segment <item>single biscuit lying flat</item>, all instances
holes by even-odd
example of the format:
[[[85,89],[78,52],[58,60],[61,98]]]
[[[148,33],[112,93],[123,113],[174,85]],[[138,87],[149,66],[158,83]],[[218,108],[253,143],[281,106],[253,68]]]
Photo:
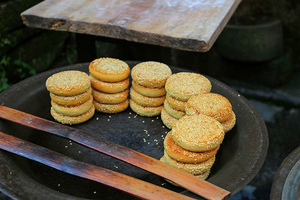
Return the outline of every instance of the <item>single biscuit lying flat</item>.
[[[159,97],[150,97],[144,96],[136,91],[135,90],[133,87],[131,87],[130,92],[130,98],[134,101],[140,105],[145,106],[150,106],[155,107],[160,106],[164,103],[165,99],[165,96]]]
[[[90,74],[101,81],[108,82],[119,82],[125,79],[127,79],[130,73],[130,69],[127,63],[118,59],[112,58],[98,58],[100,59],[96,59],[90,63],[89,68]]]
[[[128,98],[129,90],[127,89],[121,92],[117,93],[115,93],[111,94],[98,91],[94,89],[92,92],[92,93],[94,100],[98,102],[98,103],[109,104],[117,104],[123,102]]]
[[[57,113],[68,116],[77,116],[81,115],[85,113],[89,110],[90,110],[93,105],[93,98],[94,97],[90,96],[89,100],[81,104],[74,106],[63,106],[56,103],[52,100],[51,103],[52,107]]]
[[[172,97],[168,94],[166,94],[166,99],[169,104],[176,109],[181,111],[185,112],[186,103],[185,101],[181,101],[176,99]]]
[[[179,169],[187,172],[191,174],[196,175],[204,173],[210,170],[213,165],[215,161],[215,156],[214,156],[203,162],[194,164],[179,162],[173,159],[165,152],[164,153],[164,159],[165,163],[170,165]]]
[[[145,96],[150,97],[160,97],[166,95],[166,91],[164,87],[160,88],[150,88],[142,86],[138,84],[133,81],[132,82],[132,86],[136,91]]]
[[[138,104],[131,99],[130,100],[130,106],[133,111],[138,114],[142,116],[150,117],[155,116],[156,116],[160,115],[161,111],[163,107],[164,106],[153,107],[147,106],[143,106]]]
[[[103,113],[118,113],[124,111],[128,107],[129,103],[128,99],[124,100],[126,101],[116,104],[106,104],[100,103],[96,101],[93,101],[94,105],[96,110]]]
[[[198,152],[207,151],[214,149],[222,143],[225,134],[222,126],[220,122],[219,122],[213,118],[203,115],[195,115],[187,116],[187,115],[179,119],[175,124],[172,129],[172,137],[175,142],[180,146],[185,149]]]
[[[166,136],[164,140],[164,148],[167,154],[173,159],[179,162],[188,163],[198,163],[203,162],[216,155],[217,152],[219,148],[219,146],[209,151],[199,152],[187,151],[189,150],[184,149],[177,144],[176,144],[171,135],[171,132],[169,132]]]
[[[89,100],[90,97],[92,93],[92,88],[90,87],[89,86],[88,90],[83,93],[77,95],[71,96],[62,96],[56,95],[50,92],[50,96],[51,100],[52,100],[56,103],[63,106],[75,106],[83,103]]]
[[[225,121],[221,123],[223,127],[225,133],[229,131],[235,126],[236,122],[236,116],[234,112],[232,110],[232,113],[231,113],[229,118]]]
[[[219,94],[213,93],[206,93],[204,94],[200,94],[192,96],[187,102],[186,109],[187,116],[188,115],[201,114],[209,116],[214,118],[220,122],[222,122],[221,123],[225,121],[231,116],[232,112],[232,106],[228,99],[225,97]]]
[[[53,118],[57,121],[63,124],[68,124],[70,125],[82,123],[88,120],[94,116],[95,110],[94,106],[92,106],[90,110],[83,114],[78,116],[69,116],[63,115],[59,113],[57,113],[51,106],[51,108],[50,112]]]
[[[68,71],[64,71],[54,74],[47,79],[46,82],[46,86],[48,91],[54,94],[61,96],[72,96],[80,94],[85,92],[91,85],[90,80],[87,74],[83,72],[74,70],[70,70]]]
[[[131,75],[134,82],[140,85],[151,88],[163,88],[168,78],[172,73],[171,69],[165,64],[157,62],[149,61],[147,62],[143,62],[136,65],[132,68],[132,72]]]
[[[129,85],[129,78],[126,79],[122,81],[118,82],[104,82],[97,79],[90,74],[89,76],[90,78],[92,87],[97,90],[106,93],[118,93],[123,91],[127,89]]]
[[[170,76],[166,82],[165,88],[167,92],[170,96],[174,98],[182,101],[186,101],[193,95],[197,94],[210,92],[212,87],[210,82],[207,78],[202,75],[196,73],[186,72],[179,72],[181,73],[174,74]]]
[[[174,125],[178,120],[167,113],[165,109],[163,108],[162,107],[161,114],[161,119],[164,125],[165,124],[169,129],[173,129],[172,128]]]

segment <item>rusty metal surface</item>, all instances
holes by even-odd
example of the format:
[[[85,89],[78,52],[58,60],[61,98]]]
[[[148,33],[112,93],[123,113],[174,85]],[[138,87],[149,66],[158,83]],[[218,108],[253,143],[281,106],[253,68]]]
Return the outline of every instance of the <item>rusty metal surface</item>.
[[[265,159],[268,147],[268,134],[262,118],[249,102],[244,97],[221,82],[209,77],[213,86],[213,91],[223,95],[230,100],[237,117],[237,124],[231,131],[226,134],[225,139],[217,155],[217,160],[213,167],[208,181],[234,193],[238,192],[257,174]],[[131,199],[135,198],[97,183],[72,176],[42,165],[8,153],[0,150],[0,190],[13,198],[72,199],[113,199],[122,198]],[[74,126],[100,135],[106,139],[131,148],[158,159],[163,155],[163,138],[169,130],[163,125],[159,117],[149,118],[138,116],[128,108],[125,112],[112,115],[98,113],[88,122]],[[192,196],[192,194],[180,188],[173,186],[161,178],[125,163],[101,154],[65,139],[8,122],[0,119],[0,130],[48,148],[78,160],[114,170],[158,185],[179,192]],[[77,64],[39,74],[15,85],[6,91],[0,94],[0,102],[10,107],[44,118],[52,120],[49,110],[51,105],[49,94],[45,87],[45,81],[52,74],[62,70],[74,69],[88,72],[87,64]],[[172,72],[188,71],[184,69],[172,67]],[[136,62],[128,62],[132,67]]]

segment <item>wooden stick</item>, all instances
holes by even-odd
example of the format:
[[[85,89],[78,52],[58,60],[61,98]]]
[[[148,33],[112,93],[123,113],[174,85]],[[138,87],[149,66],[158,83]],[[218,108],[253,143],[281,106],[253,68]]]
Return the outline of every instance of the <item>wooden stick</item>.
[[[31,115],[17,110],[0,105],[0,118],[15,122],[29,127],[51,133],[71,140],[95,150],[128,163],[152,173],[156,174],[173,182],[188,190],[193,192],[207,199],[218,200],[224,199],[230,195],[230,192],[181,170],[161,162],[151,157],[123,146],[116,144],[94,135],[86,131],[67,126]]]
[[[75,160],[71,158],[58,153],[37,145],[21,139],[6,134],[0,131],[0,148],[7,151],[21,156],[38,162],[54,168],[61,171],[80,177],[92,180],[109,186],[115,188],[143,199],[161,199],[176,200],[180,199],[189,200],[194,199],[186,196],[146,182],[114,171],[103,168]]]

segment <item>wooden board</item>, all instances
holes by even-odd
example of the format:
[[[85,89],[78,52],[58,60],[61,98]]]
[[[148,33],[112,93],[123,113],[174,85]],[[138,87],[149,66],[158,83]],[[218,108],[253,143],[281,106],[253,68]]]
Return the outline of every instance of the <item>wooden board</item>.
[[[46,0],[27,10],[21,14],[23,21],[27,26],[39,28],[87,34],[127,40],[137,42],[163,46],[184,50],[205,52],[209,50],[237,7],[241,0],[143,0]]]

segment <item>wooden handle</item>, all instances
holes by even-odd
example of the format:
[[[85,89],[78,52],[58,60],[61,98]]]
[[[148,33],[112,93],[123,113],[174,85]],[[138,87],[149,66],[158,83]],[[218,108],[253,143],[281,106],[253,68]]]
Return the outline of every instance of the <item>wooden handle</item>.
[[[116,144],[94,135],[86,131],[67,126],[31,115],[11,108],[0,105],[0,118],[15,122],[29,127],[51,133],[69,139],[92,149],[123,161],[152,173],[156,174],[173,182],[188,190],[193,192],[207,199],[217,200],[225,198],[230,195],[230,192],[181,170],[161,162],[151,157],[123,146]]]
[[[45,148],[26,141],[6,134],[0,131],[0,148],[12,153],[19,155],[38,162],[54,168],[61,171],[80,177],[95,181],[109,186],[123,191],[143,199],[161,199],[176,200],[180,199],[189,200],[194,199],[178,193],[168,190],[135,178],[116,172],[96,166],[81,162],[77,161],[73,159],[58,153]]]

